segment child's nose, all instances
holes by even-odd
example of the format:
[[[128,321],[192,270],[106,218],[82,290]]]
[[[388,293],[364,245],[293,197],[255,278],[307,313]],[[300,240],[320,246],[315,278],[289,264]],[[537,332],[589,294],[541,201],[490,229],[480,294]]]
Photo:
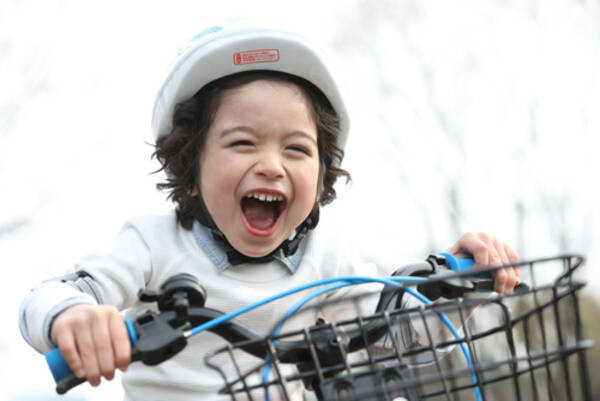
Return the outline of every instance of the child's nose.
[[[284,177],[286,173],[281,160],[278,155],[270,154],[263,154],[261,158],[257,162],[254,169],[255,173],[269,179],[276,179]]]

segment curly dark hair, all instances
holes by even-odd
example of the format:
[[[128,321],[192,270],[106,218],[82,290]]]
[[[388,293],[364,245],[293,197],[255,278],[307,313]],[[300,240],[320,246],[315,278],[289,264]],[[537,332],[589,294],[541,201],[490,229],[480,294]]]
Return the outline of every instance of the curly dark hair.
[[[320,90],[304,79],[286,73],[259,70],[238,73],[215,80],[201,88],[194,96],[177,104],[174,111],[171,133],[156,140],[154,156],[162,166],[155,172],[166,171],[167,181],[156,184],[159,190],[169,190],[168,198],[177,203],[176,212],[178,221],[184,227],[190,230],[194,219],[211,228],[216,227],[203,201],[198,185],[200,153],[204,146],[208,130],[213,121],[224,91],[241,86],[256,80],[267,80],[292,83],[298,86],[307,98],[312,106],[317,128],[317,142],[320,162],[319,175],[318,200],[310,215],[314,221],[318,221],[319,205],[325,205],[336,199],[336,192],[333,186],[338,177],[344,176],[347,182],[351,180],[350,173],[339,167],[343,158],[344,152],[335,142],[340,132],[338,118],[330,103]]]

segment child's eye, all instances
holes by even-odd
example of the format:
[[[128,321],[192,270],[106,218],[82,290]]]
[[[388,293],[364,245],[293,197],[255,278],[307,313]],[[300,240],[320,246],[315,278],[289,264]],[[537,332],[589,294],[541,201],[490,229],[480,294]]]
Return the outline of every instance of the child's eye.
[[[311,151],[305,147],[304,146],[294,145],[292,146],[288,146],[287,149],[292,151],[296,153],[299,153],[310,156],[311,155]]]
[[[253,144],[251,141],[247,140],[238,140],[233,142],[228,146],[233,147],[240,147],[249,146],[253,146]]]

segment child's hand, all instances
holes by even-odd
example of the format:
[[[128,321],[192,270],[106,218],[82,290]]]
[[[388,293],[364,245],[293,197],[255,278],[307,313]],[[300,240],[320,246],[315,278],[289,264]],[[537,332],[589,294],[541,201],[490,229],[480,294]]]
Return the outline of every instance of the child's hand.
[[[51,338],[59,348],[66,362],[77,377],[81,378],[85,377],[93,386],[99,385],[101,375],[110,381],[113,377],[115,369],[125,370],[130,362],[131,356],[131,347],[123,317],[115,307],[106,305],[95,305],[79,304],[66,309],[55,318],[51,329]]]
[[[516,262],[520,259],[517,254],[510,246],[496,238],[492,237],[485,233],[466,233],[452,246],[448,252],[457,257],[472,257],[475,262],[475,267],[506,264]],[[511,294],[514,287],[520,283],[520,269],[518,266],[500,269],[493,273],[495,277],[494,292]]]

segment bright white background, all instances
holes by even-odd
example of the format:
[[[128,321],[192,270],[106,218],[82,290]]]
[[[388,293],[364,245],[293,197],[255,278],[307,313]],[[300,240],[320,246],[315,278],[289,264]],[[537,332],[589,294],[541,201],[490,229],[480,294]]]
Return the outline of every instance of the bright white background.
[[[232,17],[255,16],[280,20],[314,38],[326,49],[350,110],[352,125],[345,164],[355,178],[351,187],[340,186],[340,199],[325,209],[323,223],[352,234],[366,257],[385,264],[402,264],[446,248],[464,231],[487,231],[511,243],[526,258],[568,251],[583,252],[589,256],[584,276],[599,290],[597,269],[599,224],[598,153],[600,126],[600,2],[594,1],[557,0],[341,1],[214,1],[0,1],[0,263],[4,275],[0,304],[6,321],[0,334],[0,400],[55,400],[52,380],[43,360],[21,340],[16,323],[19,303],[30,287],[44,279],[61,274],[78,257],[108,244],[127,218],[140,214],[163,212],[171,207],[153,187],[160,176],[149,173],[158,166],[151,160],[150,109],[158,80],[180,44],[199,30]],[[91,391],[86,384],[62,400],[113,399],[121,391],[116,383]]]

